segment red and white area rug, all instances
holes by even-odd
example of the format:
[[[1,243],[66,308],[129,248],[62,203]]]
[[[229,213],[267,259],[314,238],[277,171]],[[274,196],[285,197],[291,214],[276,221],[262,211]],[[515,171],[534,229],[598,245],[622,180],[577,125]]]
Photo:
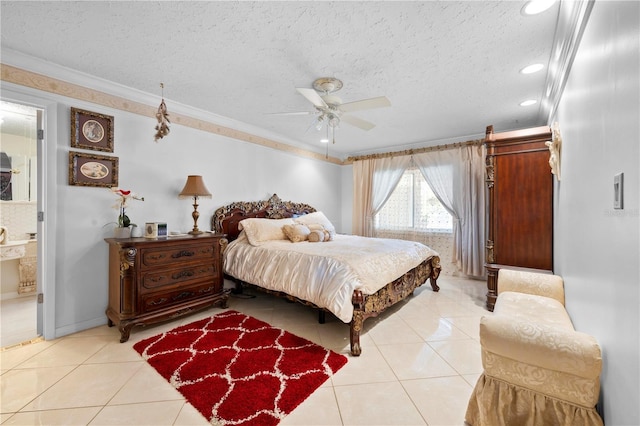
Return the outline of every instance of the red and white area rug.
[[[334,373],[347,363],[346,357],[259,320],[236,311],[226,311],[214,316],[182,326],[134,344],[135,350],[183,395],[197,409],[214,425],[275,425],[301,403]]]

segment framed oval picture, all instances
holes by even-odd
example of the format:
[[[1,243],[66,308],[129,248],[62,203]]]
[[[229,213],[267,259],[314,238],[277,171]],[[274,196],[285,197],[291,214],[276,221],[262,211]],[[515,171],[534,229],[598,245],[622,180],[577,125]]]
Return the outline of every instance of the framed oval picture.
[[[71,107],[71,146],[75,148],[94,150],[109,152],[114,152],[114,147],[113,134],[114,120],[113,116],[106,115]]]
[[[69,185],[104,187],[112,187],[118,185],[118,157],[95,155],[78,152],[69,152]]]

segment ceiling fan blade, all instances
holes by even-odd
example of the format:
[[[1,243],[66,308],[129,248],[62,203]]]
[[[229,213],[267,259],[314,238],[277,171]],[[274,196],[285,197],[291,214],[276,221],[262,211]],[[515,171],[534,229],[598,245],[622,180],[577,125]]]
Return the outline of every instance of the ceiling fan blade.
[[[267,115],[310,115],[315,113],[315,110],[314,112],[308,111],[302,111],[298,112],[288,112],[268,113],[264,113]]]
[[[378,108],[387,107],[391,106],[389,99],[384,96],[374,98],[351,102],[341,104],[339,107],[340,110],[344,112],[349,112],[361,110]]]
[[[318,93],[314,89],[300,88],[295,89],[301,94],[315,106],[319,108],[324,109],[328,108],[328,106]]]
[[[376,126],[372,123],[367,121],[350,115],[342,115],[340,119],[342,121],[359,128],[367,131],[375,127]]]

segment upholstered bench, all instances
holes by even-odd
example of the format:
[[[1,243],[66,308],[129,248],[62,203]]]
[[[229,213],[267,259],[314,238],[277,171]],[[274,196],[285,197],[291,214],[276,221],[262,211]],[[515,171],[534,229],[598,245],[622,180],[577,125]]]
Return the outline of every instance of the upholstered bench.
[[[602,420],[595,409],[599,396],[602,363],[600,347],[594,337],[575,331],[564,305],[563,279],[556,275],[501,269],[498,275],[498,295],[493,314],[485,316],[480,320],[480,337],[483,371],[472,393],[465,416],[466,422],[474,426],[491,425],[603,425]]]

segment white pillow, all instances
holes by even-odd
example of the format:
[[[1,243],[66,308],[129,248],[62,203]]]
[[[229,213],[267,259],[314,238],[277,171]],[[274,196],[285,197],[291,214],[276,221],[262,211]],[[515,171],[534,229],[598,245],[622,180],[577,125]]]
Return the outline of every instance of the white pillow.
[[[315,212],[300,216],[295,219],[295,222],[300,224],[307,225],[317,224],[321,225],[333,235],[336,233],[335,227],[333,225],[325,215],[320,211]]]
[[[250,244],[254,246],[258,246],[263,244],[268,241],[277,240],[286,240],[287,238],[282,229],[283,225],[290,225],[294,224],[294,220],[289,218],[281,219],[251,218],[242,220],[239,224],[239,229],[244,230]]]

